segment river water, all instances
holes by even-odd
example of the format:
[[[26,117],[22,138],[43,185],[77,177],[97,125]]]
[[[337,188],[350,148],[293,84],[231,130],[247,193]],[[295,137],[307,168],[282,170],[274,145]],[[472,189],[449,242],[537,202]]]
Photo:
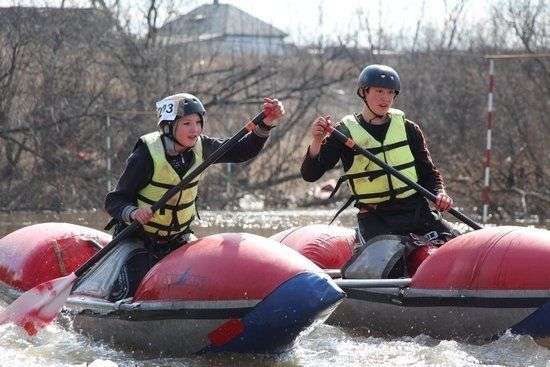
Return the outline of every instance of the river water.
[[[537,366],[550,367],[550,350],[538,345],[529,337],[508,334],[489,344],[479,345],[464,344],[451,340],[436,340],[425,336],[390,339],[367,337],[333,326],[321,325],[307,335],[301,336],[292,350],[284,354],[275,356],[267,355],[233,354],[212,355],[182,358],[141,359],[130,352],[116,350],[108,345],[93,341],[72,331],[53,324],[32,338],[13,325],[0,325],[0,367],[33,366],[47,367],[60,366],[91,366],[95,367],[138,366],[204,367],[209,366],[262,366],[283,367],[306,366],[316,367],[355,366]],[[247,232],[267,236],[297,225],[329,222],[334,210],[302,210],[246,212],[237,211],[203,211],[195,229],[198,236],[224,232]],[[108,221],[104,213],[94,212],[0,214],[0,236],[27,225],[44,222],[68,222],[100,229]],[[355,220],[353,210],[347,210],[337,219],[337,224],[352,226]]]

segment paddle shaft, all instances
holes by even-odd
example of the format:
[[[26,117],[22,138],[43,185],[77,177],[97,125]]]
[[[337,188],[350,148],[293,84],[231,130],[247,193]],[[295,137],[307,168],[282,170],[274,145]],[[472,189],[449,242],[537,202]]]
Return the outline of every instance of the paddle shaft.
[[[198,166],[178,183],[170,189],[155,203],[151,207],[153,213],[165,206],[167,202],[185,186],[202,173],[207,167],[216,162],[219,158],[233,147],[243,137],[257,126],[259,122],[263,120],[264,114],[262,112],[258,114],[237,133],[224,143],[209,156]],[[102,258],[107,253],[115,246],[123,240],[127,238],[140,228],[140,224],[134,221],[129,226],[125,228],[112,239],[109,243],[96,253],[86,262],[73,272],[78,278],[84,274]]]
[[[369,158],[372,161],[385,170],[419,192],[425,197],[435,203],[437,199],[435,195],[417,183],[413,181],[394,168],[390,166],[367,150],[359,146],[350,138],[349,138],[341,132],[331,126],[325,129],[337,140],[350,149],[354,150]],[[482,226],[462,213],[451,207],[448,212],[458,219],[472,228],[477,230],[482,228]]]
[[[397,287],[401,288],[409,286],[411,283],[411,278],[405,278],[401,279],[332,279],[339,287],[346,288],[390,288]]]

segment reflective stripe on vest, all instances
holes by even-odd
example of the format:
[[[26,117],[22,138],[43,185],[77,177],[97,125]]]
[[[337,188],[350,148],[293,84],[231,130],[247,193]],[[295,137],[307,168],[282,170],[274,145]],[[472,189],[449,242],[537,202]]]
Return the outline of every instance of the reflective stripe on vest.
[[[349,115],[343,118],[342,122],[348,130],[351,138],[360,146],[366,149],[413,181],[418,181],[414,158],[408,143],[406,134],[404,113],[400,110],[390,109],[390,125],[382,144],[379,142],[362,127],[354,115]],[[347,180],[355,199],[360,203],[371,204],[383,203],[398,198],[404,198],[414,194],[415,190],[410,188],[402,181],[385,172],[382,168],[359,153],[355,153],[352,165],[343,177]]]
[[[162,141],[160,132],[155,132],[145,135],[140,138],[146,145],[152,158],[154,166],[154,172],[150,183],[138,193],[137,203],[139,207],[150,206],[159,200],[165,192],[176,185],[199,165],[203,162],[202,145],[202,141],[200,136],[192,149],[194,156],[194,162],[182,179],[166,159],[165,152]],[[168,237],[187,230],[194,219],[196,214],[195,201],[197,196],[198,184],[201,174],[190,183],[183,187],[181,191],[174,195],[167,203],[164,209],[155,212],[150,222],[142,226],[145,231],[159,238]]]

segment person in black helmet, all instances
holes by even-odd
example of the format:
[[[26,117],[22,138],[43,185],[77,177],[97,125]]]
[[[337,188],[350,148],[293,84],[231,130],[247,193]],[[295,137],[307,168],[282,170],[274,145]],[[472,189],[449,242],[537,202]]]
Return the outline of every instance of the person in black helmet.
[[[330,116],[319,116],[313,123],[310,131],[312,139],[301,167],[301,175],[307,182],[314,182],[341,160],[345,173],[338,182],[347,181],[353,195],[343,209],[352,203],[359,209],[358,218],[359,231],[364,239],[368,240],[380,234],[390,234],[405,235],[409,233],[424,234],[433,231],[451,233],[449,225],[441,219],[439,213],[432,212],[426,199],[401,181],[391,175],[362,155],[355,155],[335,139],[328,137],[325,129],[331,122]],[[434,193],[437,198],[436,206],[439,211],[446,211],[451,207],[453,202],[446,192],[443,180],[432,160],[423,135],[418,125],[406,119],[402,111],[392,108],[393,103],[400,92],[401,84],[399,76],[393,68],[385,65],[370,65],[365,67],[359,76],[357,94],[365,103],[361,113],[344,116],[336,128],[340,131],[412,180]]]
[[[195,202],[200,175],[169,201],[163,210],[153,213],[150,206],[160,199],[162,195],[198,166],[227,140],[211,138],[201,133],[206,122],[206,112],[202,102],[195,96],[184,92],[167,97],[156,103],[158,114],[158,130],[140,137],[128,159],[115,189],[107,194],[105,201],[105,209],[113,219],[106,229],[116,225],[115,234],[132,221],[140,222],[143,229],[138,235],[128,241],[135,247],[126,257],[118,279],[107,298],[117,300],[132,295],[145,272],[156,262],[172,251],[193,238],[191,226],[196,214]],[[264,118],[254,130],[246,135],[229,151],[222,156],[216,163],[233,163],[244,162],[256,156],[264,146],[271,130],[284,113],[283,105],[277,99],[265,98],[263,106]]]

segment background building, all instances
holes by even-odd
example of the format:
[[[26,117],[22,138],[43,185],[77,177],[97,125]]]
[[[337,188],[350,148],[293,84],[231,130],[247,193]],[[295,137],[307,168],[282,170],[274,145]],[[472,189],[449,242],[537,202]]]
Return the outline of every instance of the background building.
[[[263,55],[270,54],[280,55],[285,53],[287,46],[284,41],[287,34],[267,23],[229,4],[221,4],[216,0],[212,3],[203,5],[183,15],[161,27],[158,34],[159,41],[166,45],[186,46],[191,49],[216,54],[232,54],[236,55],[249,54]]]

